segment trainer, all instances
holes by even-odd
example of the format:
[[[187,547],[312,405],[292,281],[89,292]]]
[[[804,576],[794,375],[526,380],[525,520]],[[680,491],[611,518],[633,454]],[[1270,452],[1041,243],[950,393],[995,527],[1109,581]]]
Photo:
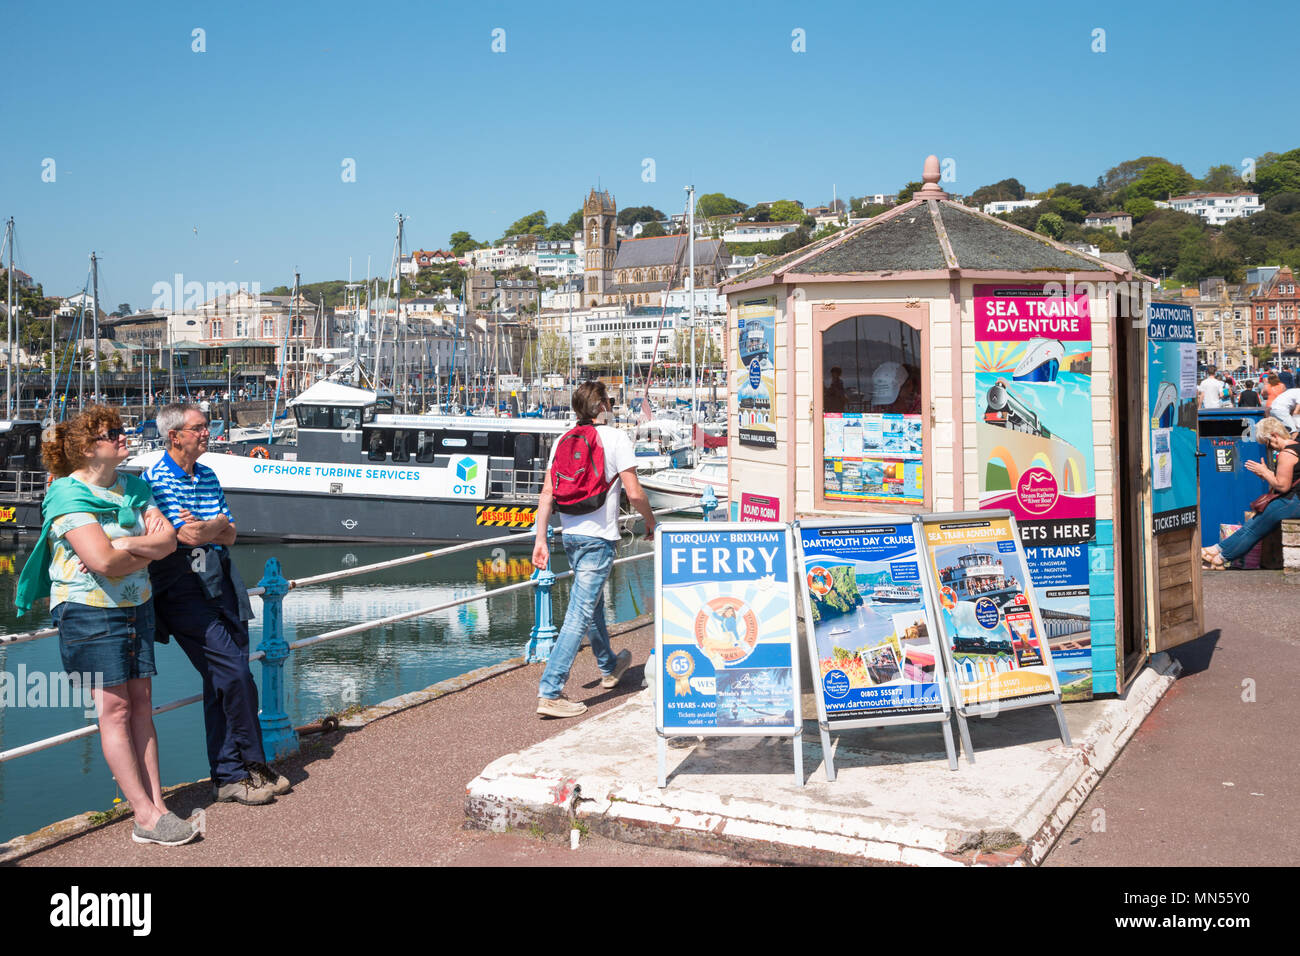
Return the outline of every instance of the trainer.
[[[159,508],[177,530],[177,551],[151,564],[149,570],[155,598],[156,639],[165,642],[173,634],[202,678],[206,734],[214,800],[263,805],[290,790],[289,781],[267,767],[258,717],[258,691],[249,667],[249,634],[246,622],[253,617],[245,586],[228,550],[236,539],[236,528],[216,474],[197,459],[207,451],[209,440],[208,418],[197,405],[176,403],[163,407],[155,419],[168,448],[158,462],[144,473]]]

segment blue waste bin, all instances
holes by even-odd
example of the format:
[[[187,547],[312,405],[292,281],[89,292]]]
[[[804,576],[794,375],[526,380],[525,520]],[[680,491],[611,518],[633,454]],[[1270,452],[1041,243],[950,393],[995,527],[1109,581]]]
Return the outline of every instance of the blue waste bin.
[[[1220,524],[1240,524],[1252,501],[1268,490],[1266,482],[1246,469],[1245,461],[1265,458],[1265,447],[1256,440],[1255,427],[1267,412],[1264,408],[1228,408],[1199,409],[1199,464],[1202,547],[1218,543]]]

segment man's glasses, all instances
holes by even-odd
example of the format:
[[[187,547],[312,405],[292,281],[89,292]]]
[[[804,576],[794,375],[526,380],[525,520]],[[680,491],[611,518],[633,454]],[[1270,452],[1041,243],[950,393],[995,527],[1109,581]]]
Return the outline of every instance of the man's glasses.
[[[96,436],[95,441],[110,441],[115,442],[121,438],[126,432],[122,427],[108,429],[103,435]]]
[[[210,426],[206,425],[198,426],[187,426],[174,430],[179,431],[189,431],[197,433],[210,432]]]

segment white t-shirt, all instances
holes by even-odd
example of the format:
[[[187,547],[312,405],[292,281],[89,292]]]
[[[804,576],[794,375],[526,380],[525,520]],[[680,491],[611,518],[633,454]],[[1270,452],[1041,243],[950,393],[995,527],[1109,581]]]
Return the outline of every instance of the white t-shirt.
[[[1197,386],[1202,398],[1202,403],[1201,407],[1209,409],[1222,407],[1223,382],[1212,376],[1208,376]]]
[[[602,447],[605,461],[605,480],[613,480],[603,507],[584,515],[569,515],[558,512],[562,533],[601,538],[616,541],[620,538],[618,524],[619,502],[622,485],[620,472],[636,468],[635,452],[631,441],[624,431],[605,425],[597,425],[597,435]],[[559,443],[558,438],[552,447],[548,467],[552,466]]]
[[[1270,412],[1277,414],[1295,415],[1297,408],[1300,404],[1300,388],[1293,388],[1284,391],[1275,398],[1270,406]]]

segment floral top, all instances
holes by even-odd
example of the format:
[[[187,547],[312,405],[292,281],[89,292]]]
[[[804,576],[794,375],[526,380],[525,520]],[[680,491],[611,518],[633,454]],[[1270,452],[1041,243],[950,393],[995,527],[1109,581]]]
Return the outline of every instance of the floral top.
[[[149,600],[152,594],[147,567],[122,577],[105,576],[78,570],[79,558],[65,537],[69,531],[98,521],[109,540],[146,534],[144,514],[157,505],[151,497],[144,509],[137,511],[137,521],[131,529],[122,528],[117,522],[115,513],[107,512],[98,515],[87,512],[74,512],[62,515],[53,521],[50,532],[51,559],[49,573],[51,581],[50,609],[65,601],[106,608],[139,606]],[[68,480],[78,481],[98,496],[119,505],[123,502],[124,482],[120,476],[107,488],[91,485],[70,476]]]

